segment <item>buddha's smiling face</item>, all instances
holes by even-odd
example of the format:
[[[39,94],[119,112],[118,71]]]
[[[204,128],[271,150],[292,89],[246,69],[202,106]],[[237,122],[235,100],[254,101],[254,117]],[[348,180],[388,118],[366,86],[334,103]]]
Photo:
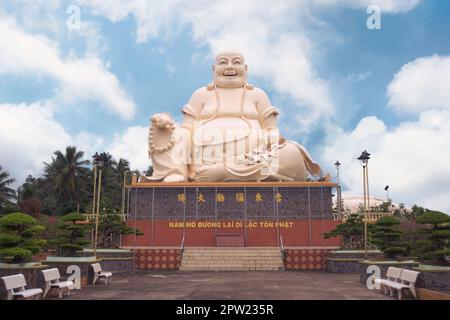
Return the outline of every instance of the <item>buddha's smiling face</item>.
[[[237,53],[221,53],[216,56],[215,64],[213,66],[214,82],[217,87],[230,88],[237,88],[242,87],[246,84],[247,66],[244,58],[241,54]]]

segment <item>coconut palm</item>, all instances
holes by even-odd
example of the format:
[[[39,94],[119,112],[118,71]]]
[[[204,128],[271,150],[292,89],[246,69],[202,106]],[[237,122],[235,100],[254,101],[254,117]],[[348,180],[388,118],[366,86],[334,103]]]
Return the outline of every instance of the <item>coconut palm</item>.
[[[16,191],[13,189],[8,186],[15,182],[15,179],[11,178],[10,177],[9,173],[7,171],[3,171],[2,167],[0,165],[0,207],[3,207],[12,204],[11,201],[17,198]]]
[[[45,171],[46,177],[49,183],[49,188],[53,190],[57,199],[59,206],[65,206],[72,207],[76,204],[81,204],[85,200],[87,193],[87,187],[90,181],[89,175],[90,171],[87,167],[91,161],[83,159],[84,152],[78,150],[73,146],[68,146],[66,149],[64,154],[60,151],[55,151],[50,164],[45,163]]]
[[[120,158],[118,162],[114,161],[114,163],[113,164],[116,171],[119,175],[123,176],[124,172],[130,170],[130,165],[129,161],[124,159]]]

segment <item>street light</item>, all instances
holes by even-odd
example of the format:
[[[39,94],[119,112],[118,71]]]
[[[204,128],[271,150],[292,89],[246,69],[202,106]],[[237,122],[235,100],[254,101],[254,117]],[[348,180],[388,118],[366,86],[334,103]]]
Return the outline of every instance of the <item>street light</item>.
[[[337,163],[333,164],[336,166],[337,174],[337,184],[339,184],[339,170],[341,163],[338,161],[335,162]]]
[[[96,257],[97,248],[98,234],[99,215],[100,199],[101,189],[102,173],[102,169],[104,162],[102,156],[103,155],[99,155],[96,151],[96,153],[93,157],[94,161],[94,177],[96,180],[97,172],[97,166],[101,167],[100,168],[99,172],[98,181],[97,198],[95,199],[95,179],[94,182],[94,194],[93,209],[93,213],[96,214],[95,234],[94,237],[94,256]],[[97,203],[96,208],[95,207],[95,201],[96,199]]]
[[[369,194],[368,171],[368,162],[370,158],[370,153],[368,153],[365,149],[358,158],[363,169],[363,178],[364,200],[364,212],[365,210],[364,217],[364,241],[365,259],[367,260],[368,256],[367,251],[367,218],[367,214],[369,211],[370,205],[369,198]]]
[[[386,201],[389,202],[389,192],[388,188],[389,190],[389,185],[385,185],[387,186],[383,189],[386,191],[386,198],[387,196]]]
[[[341,163],[338,161],[334,164],[336,166],[337,176],[336,174],[337,180],[337,197],[336,201],[337,201],[338,214],[339,220],[341,217],[341,194],[340,183],[339,174],[339,170]]]

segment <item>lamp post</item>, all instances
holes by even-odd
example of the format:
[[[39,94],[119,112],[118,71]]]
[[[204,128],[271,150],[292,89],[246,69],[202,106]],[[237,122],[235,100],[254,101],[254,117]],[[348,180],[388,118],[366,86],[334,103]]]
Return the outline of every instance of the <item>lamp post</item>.
[[[336,161],[335,165],[337,173],[336,177],[337,181],[337,202],[338,214],[339,220],[341,217],[341,192],[339,175],[339,171],[340,165],[341,165],[339,161]]]
[[[122,197],[121,214],[124,221],[125,219],[125,213],[126,189],[127,174],[128,172],[126,169],[124,172],[124,176],[122,190]]]
[[[337,183],[338,185],[340,181],[339,180],[339,170],[341,163],[338,161],[335,162],[337,163],[333,164],[336,166],[337,174]]]
[[[365,259],[369,258],[368,257],[367,250],[367,236],[368,238],[367,231],[367,214],[369,211],[370,205],[369,198],[369,194],[368,171],[368,162],[370,158],[370,153],[368,153],[365,149],[361,154],[357,159],[358,159],[363,169],[363,178],[364,200],[364,243]]]
[[[388,188],[389,190],[389,185],[385,185],[387,186],[383,189],[386,191],[386,201],[389,202],[389,192]]]
[[[97,210],[95,211],[97,212],[93,212],[96,216],[95,230],[94,239],[94,256],[96,257],[97,248],[98,236],[99,213],[100,201],[101,188],[102,176],[102,170],[103,164],[102,157],[97,153],[92,157],[94,158],[95,170],[95,178],[97,174],[97,166],[99,166],[100,167],[98,177],[98,184],[97,195],[96,200],[94,197],[94,201],[93,208]],[[96,209],[95,207],[95,199],[96,201]],[[94,184],[94,191],[95,189],[95,182]]]

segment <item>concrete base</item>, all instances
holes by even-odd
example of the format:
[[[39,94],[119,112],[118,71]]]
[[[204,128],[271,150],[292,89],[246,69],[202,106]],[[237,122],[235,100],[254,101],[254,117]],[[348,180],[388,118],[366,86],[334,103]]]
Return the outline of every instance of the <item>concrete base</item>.
[[[365,259],[365,251],[361,250],[334,250],[327,253],[326,258],[326,270],[331,272],[348,273],[360,273],[360,266],[359,262]],[[378,259],[383,257],[383,253],[378,250],[369,250],[368,255],[369,259],[374,260]]]
[[[429,265],[420,265],[417,267],[413,268],[413,270],[421,272],[420,273],[416,284],[420,287],[438,291],[445,292],[450,294],[450,267],[446,267]]]

